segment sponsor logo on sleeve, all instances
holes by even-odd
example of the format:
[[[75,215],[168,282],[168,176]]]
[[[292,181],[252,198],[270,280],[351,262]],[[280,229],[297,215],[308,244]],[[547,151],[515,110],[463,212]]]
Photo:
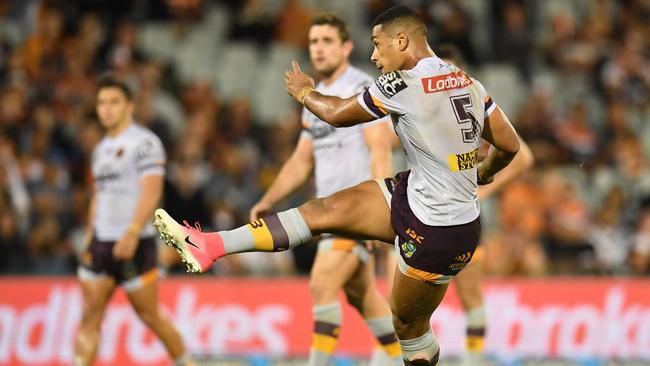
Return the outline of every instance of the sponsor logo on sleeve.
[[[391,98],[398,93],[408,87],[398,72],[394,71],[380,76],[375,82],[376,85],[382,94],[387,98]]]
[[[139,160],[143,160],[149,157],[153,152],[155,147],[153,141],[149,140],[144,140],[136,149],[136,159]]]
[[[424,92],[428,94],[450,90],[463,88],[474,83],[469,76],[462,71],[458,71],[458,72],[426,78],[421,78]]]

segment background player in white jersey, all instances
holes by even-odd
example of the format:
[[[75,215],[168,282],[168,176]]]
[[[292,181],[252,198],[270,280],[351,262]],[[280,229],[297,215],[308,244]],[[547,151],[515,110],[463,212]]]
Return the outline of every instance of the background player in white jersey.
[[[215,260],[228,254],[249,251],[283,251],[304,243],[316,235],[327,232],[351,237],[395,242],[399,270],[395,276],[391,298],[393,322],[406,365],[436,365],[439,355],[439,346],[430,326],[430,317],[443,298],[449,282],[471,259],[480,238],[479,204],[476,192],[478,184],[487,184],[493,180],[495,174],[509,164],[519,150],[519,138],[505,115],[491,99],[482,85],[455,66],[436,57],[427,42],[425,25],[413,10],[399,5],[379,15],[373,25],[372,41],[375,47],[371,59],[383,73],[366,92],[344,99],[315,92],[313,79],[301,72],[297,62],[285,76],[285,86],[290,95],[321,119],[336,127],[351,126],[376,119],[390,114],[411,168],[392,179],[368,181],[326,197],[313,199],[299,207],[270,215],[233,230],[210,233],[179,224],[162,209],[156,210],[154,223],[166,242],[177,249],[192,271],[206,271]],[[482,137],[494,147],[482,163],[478,165],[478,152]]]
[[[106,135],[95,148],[92,155],[92,172],[94,183],[94,190],[89,211],[88,244],[78,271],[83,295],[83,311],[76,342],[74,361],[75,365],[92,365],[98,348],[102,319],[107,305],[117,285],[121,285],[138,316],[162,341],[177,366],[190,364],[180,335],[158,304],[155,231],[151,223],[151,216],[162,195],[166,157],[161,141],[150,131],[134,123],[132,95],[126,84],[108,75],[99,82],[96,111],[101,124],[106,130]]]
[[[387,137],[392,134],[387,118],[347,128],[335,128],[322,121],[305,109],[302,116],[304,128],[294,152],[262,199],[251,209],[250,218],[254,221],[269,213],[273,206],[304,184],[314,171],[317,197],[323,197],[373,178],[384,177],[391,174],[391,140]],[[376,351],[370,365],[383,364],[379,360],[395,365],[402,364],[389,306],[376,287],[374,272],[374,256],[370,255],[362,241],[334,236],[323,236],[319,242],[318,251],[311,271],[310,288],[313,305],[314,324],[309,366],[330,365],[340,329],[342,313],[338,295],[342,287],[350,304],[355,307],[364,318],[374,336],[389,357],[382,357]],[[321,79],[316,89],[324,94],[334,95],[344,98],[354,95],[365,89],[372,81],[371,77],[349,64],[348,58],[353,47],[346,24],[336,14],[326,13],[313,19],[309,32],[309,51],[312,64]]]

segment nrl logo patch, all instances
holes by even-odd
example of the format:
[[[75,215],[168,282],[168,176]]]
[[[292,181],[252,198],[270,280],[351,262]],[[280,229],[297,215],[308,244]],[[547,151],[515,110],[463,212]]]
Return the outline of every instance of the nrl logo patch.
[[[402,244],[401,248],[406,258],[411,258],[414,253],[417,249],[413,242],[409,240],[409,241]]]
[[[389,73],[382,75],[375,81],[375,84],[385,97],[391,98],[398,93],[408,87],[397,71],[394,71]]]

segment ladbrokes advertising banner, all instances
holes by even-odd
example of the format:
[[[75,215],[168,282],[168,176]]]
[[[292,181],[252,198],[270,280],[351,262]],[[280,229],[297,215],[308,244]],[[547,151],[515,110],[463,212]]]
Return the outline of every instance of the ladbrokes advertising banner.
[[[650,280],[569,279],[489,281],[484,285],[488,317],[487,351],[502,358],[541,357],[644,359],[650,361]],[[194,353],[206,355],[236,355],[305,356],[308,352],[312,326],[308,282],[304,279],[266,280],[237,280],[212,277],[180,277],[164,280],[161,285],[160,298],[165,309],[178,326],[189,349]],[[71,363],[77,326],[81,310],[81,294],[74,278],[2,278],[0,282],[0,364],[19,365],[25,364],[60,365]],[[115,295],[106,313],[98,359],[100,365],[169,365],[164,349],[133,313],[123,292],[119,291]],[[440,339],[444,356],[460,355],[464,344],[464,318],[454,288],[450,288],[445,300],[434,315],[433,326]],[[372,348],[371,337],[360,316],[346,306],[338,352],[352,356],[367,356]]]

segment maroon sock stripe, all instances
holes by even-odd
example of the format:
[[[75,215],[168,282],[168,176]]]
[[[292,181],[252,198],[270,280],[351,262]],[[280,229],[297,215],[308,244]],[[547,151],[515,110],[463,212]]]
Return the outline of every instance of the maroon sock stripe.
[[[395,334],[394,333],[391,333],[387,334],[377,337],[377,339],[381,345],[387,345],[392,344],[398,341]]]
[[[404,360],[404,362],[405,366],[429,366],[431,365],[429,361],[425,360],[414,360],[410,361],[408,360]]]
[[[314,333],[316,333],[326,335],[333,337],[338,337],[340,325],[319,321],[315,321],[314,329]]]
[[[435,366],[438,364],[439,356],[440,352],[438,351],[430,361],[424,360],[412,360],[414,361],[404,360],[404,362],[405,366]]]
[[[263,218],[271,234],[273,241],[274,251],[283,251],[289,249],[289,240],[288,235],[286,231],[282,225],[277,214],[273,214]]]
[[[440,350],[438,350],[432,359],[430,363],[430,366],[435,366],[437,365],[439,360]]]
[[[479,328],[467,328],[466,331],[466,335],[471,336],[479,336],[483,337],[485,334],[485,327],[481,327]]]

